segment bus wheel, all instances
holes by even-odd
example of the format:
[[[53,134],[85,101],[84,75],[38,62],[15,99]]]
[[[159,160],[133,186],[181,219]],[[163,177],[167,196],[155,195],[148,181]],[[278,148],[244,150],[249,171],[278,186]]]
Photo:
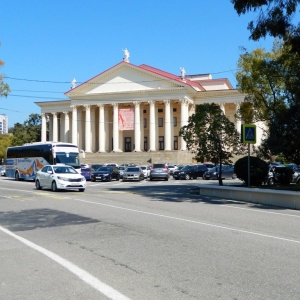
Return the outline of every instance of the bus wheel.
[[[37,190],[41,190],[42,188],[40,185],[40,183],[38,179],[37,181],[36,179],[35,184]]]
[[[53,192],[57,192],[58,189],[57,188],[56,182],[54,181],[53,180],[51,187],[51,188]]]
[[[19,181],[20,180],[19,175],[19,173],[17,171],[15,174],[15,181]]]

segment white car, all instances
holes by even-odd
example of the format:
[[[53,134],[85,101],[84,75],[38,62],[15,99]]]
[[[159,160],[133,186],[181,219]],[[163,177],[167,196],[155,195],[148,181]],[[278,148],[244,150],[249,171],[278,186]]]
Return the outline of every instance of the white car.
[[[46,165],[41,169],[37,172],[35,180],[36,189],[49,188],[55,192],[61,189],[68,190],[78,189],[80,192],[84,192],[86,185],[86,181],[85,177],[78,173],[73,167],[65,165]]]
[[[142,170],[144,174],[144,178],[148,178],[150,175],[150,170],[151,170],[150,166],[144,165],[140,166],[139,166]]]

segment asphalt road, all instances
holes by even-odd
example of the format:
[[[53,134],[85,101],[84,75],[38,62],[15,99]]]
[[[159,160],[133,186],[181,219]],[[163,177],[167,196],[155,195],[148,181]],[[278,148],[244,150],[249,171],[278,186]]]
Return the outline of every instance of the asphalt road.
[[[70,191],[53,193],[49,190],[36,191],[33,182],[18,182],[2,177],[0,181],[0,248],[1,254],[0,299],[10,300],[21,299],[40,300],[47,299],[129,299],[156,300],[215,299],[300,299],[300,212],[286,209],[270,207],[217,198],[202,197],[190,191],[202,184],[213,183],[201,180],[177,181],[109,182],[89,182],[85,192]]]

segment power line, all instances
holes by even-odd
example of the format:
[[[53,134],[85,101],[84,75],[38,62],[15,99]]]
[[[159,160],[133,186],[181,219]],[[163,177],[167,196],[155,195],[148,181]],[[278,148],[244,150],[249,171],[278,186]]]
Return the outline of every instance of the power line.
[[[62,81],[46,80],[30,79],[24,78],[20,78],[7,76],[3,76],[3,78],[12,80],[23,81],[33,82],[44,83],[64,84],[69,84],[72,82],[70,81]],[[128,83],[132,83],[130,82],[125,81],[123,82],[109,82],[111,83],[103,82],[95,82],[83,81],[81,82],[77,82],[75,83],[81,84],[85,82],[87,82],[90,84],[111,84]],[[227,73],[239,70],[237,69],[232,69],[230,70],[214,72],[209,73],[211,74],[216,74]],[[162,79],[158,79],[156,80],[151,80],[137,81],[137,83],[149,82],[153,82],[166,81]],[[187,75],[186,74],[187,80],[189,75]]]

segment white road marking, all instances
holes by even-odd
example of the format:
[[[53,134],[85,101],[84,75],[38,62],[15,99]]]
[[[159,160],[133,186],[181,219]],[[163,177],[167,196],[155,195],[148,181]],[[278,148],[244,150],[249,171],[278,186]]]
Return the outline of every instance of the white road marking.
[[[115,300],[131,300],[108,285],[102,282],[87,272],[76,265],[67,260],[48,250],[24,238],[23,238],[0,226],[0,230],[5,233],[18,240],[24,244],[37,251],[43,254],[67,269],[74,274],[79,278],[104,295],[110,299]]]
[[[142,214],[155,216],[163,218],[171,219],[180,221],[202,225],[231,231],[242,233],[253,235],[270,238],[278,240],[291,242],[295,243],[300,244],[300,241],[296,240],[279,237],[250,231],[238,229],[230,227],[223,226],[206,223],[187,219],[170,216],[161,214],[151,213],[149,212],[132,209],[117,206],[90,201],[78,199],[74,199],[72,200],[87,203],[104,206],[122,210],[129,211]]]

